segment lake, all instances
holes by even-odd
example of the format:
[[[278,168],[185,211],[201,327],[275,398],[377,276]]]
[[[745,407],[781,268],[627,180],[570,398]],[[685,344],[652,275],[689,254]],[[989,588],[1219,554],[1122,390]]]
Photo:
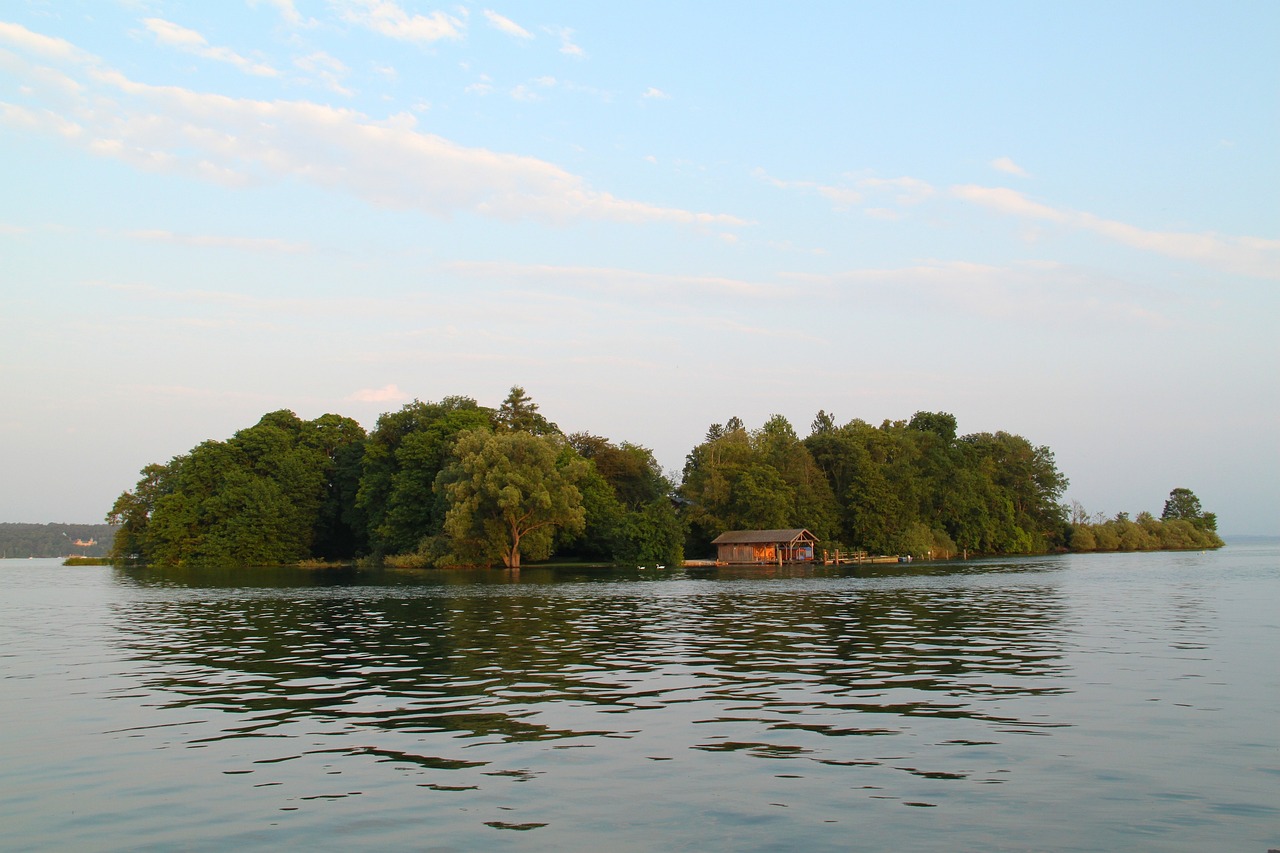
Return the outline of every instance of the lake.
[[[6,850],[412,849],[417,850],[1055,850],[1266,851],[1280,844],[1280,544],[1237,544],[1212,553],[1083,555],[851,568],[415,573],[154,571],[64,567],[52,560],[0,561],[0,847]]]

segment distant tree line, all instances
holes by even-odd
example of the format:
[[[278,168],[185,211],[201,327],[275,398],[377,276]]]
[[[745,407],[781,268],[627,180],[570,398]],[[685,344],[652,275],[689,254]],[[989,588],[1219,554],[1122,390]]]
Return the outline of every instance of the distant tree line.
[[[115,530],[110,524],[66,524],[0,523],[0,558],[59,557],[78,555],[93,557],[106,557],[111,549]]]
[[[517,385],[496,410],[465,396],[412,404],[381,416],[370,433],[350,418],[328,414],[308,422],[287,411],[273,412],[224,441],[207,441],[166,463],[146,466],[135,488],[120,495],[107,518],[118,528],[111,555],[118,562],[263,565],[360,559],[402,566],[520,566],[523,561],[557,558],[644,565],[680,564],[685,553],[709,556],[713,537],[728,529],[809,528],[829,548],[924,556],[1028,553],[1081,547],[1060,496],[1067,485],[1049,449],[1005,432],[958,436],[953,415],[920,411],[908,421],[886,421],[877,428],[857,419],[839,427],[827,412],[819,412],[804,440],[780,415],[751,431],[736,417],[712,427],[687,457],[680,483],[666,476],[648,447],[580,432],[564,434]]]

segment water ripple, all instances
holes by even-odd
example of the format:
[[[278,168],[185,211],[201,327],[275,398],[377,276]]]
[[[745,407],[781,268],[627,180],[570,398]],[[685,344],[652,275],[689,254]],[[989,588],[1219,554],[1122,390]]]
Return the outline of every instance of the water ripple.
[[[1221,582],[1185,566],[1105,557],[1088,563],[1054,559],[854,572],[811,570],[557,577],[545,572],[363,576],[351,574],[100,571],[73,587],[18,586],[0,629],[3,695],[19,703],[25,727],[47,734],[7,741],[4,758],[25,784],[0,800],[0,814],[22,839],[48,835],[65,847],[103,849],[93,839],[127,836],[135,849],[332,846],[357,838],[379,846],[472,849],[514,831],[550,847],[703,848],[710,832],[725,849],[847,848],[851,828],[881,848],[906,831],[918,847],[1025,849],[1041,836],[1019,829],[1040,822],[1070,839],[1082,820],[1053,817],[1028,804],[1054,801],[1097,827],[1074,850],[1168,841],[1189,827],[1223,834],[1232,821],[1268,822],[1275,807],[1238,779],[1274,779],[1274,729],[1229,696],[1241,679],[1221,658],[1225,626],[1260,625],[1248,648],[1275,645],[1275,621],[1224,620]],[[1235,756],[1237,773],[1219,773],[1212,792],[1176,773],[1178,749],[1209,740],[1194,766],[1210,774],[1218,757]],[[75,791],[76,809],[31,810],[46,789]],[[1141,822],[1116,818],[1120,802],[1145,811]],[[180,821],[161,821],[175,802],[190,804]],[[1257,595],[1240,595],[1232,607],[1256,610]]]

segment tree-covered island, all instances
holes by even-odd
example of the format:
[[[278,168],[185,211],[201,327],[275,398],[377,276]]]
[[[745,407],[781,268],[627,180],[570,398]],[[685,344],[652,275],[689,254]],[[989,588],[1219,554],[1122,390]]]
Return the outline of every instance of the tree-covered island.
[[[559,558],[635,565],[679,565],[685,555],[710,555],[712,539],[725,530],[807,528],[825,549],[942,558],[963,554],[1021,554],[1066,551],[1219,548],[1215,519],[1187,489],[1174,489],[1159,520],[1148,513],[1091,519],[1081,506],[1060,503],[1068,481],[1057,469],[1052,450],[1006,432],[957,435],[956,419],[945,412],[918,412],[908,421],[838,423],[820,410],[803,440],[781,415],[750,431],[737,417],[713,426],[687,457],[679,484],[665,474],[647,447],[579,432],[566,434],[543,416],[524,390],[516,386],[496,410],[465,396],[411,404],[380,417],[371,433],[351,419],[330,413],[307,422],[288,411],[271,412],[225,441],[207,441],[164,464],[147,465],[135,488],[120,495],[106,519],[118,527],[111,556],[119,563],[268,565],[363,560],[404,566],[520,566],[523,561]]]

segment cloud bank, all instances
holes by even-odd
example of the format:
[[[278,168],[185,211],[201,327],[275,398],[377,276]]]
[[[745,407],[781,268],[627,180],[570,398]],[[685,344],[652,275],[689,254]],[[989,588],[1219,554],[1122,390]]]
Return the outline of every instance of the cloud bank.
[[[0,23],[0,42],[24,51],[30,59],[11,54],[6,65],[25,82],[26,103],[0,102],[0,121],[21,130],[57,136],[97,155],[119,159],[146,171],[178,173],[235,187],[291,179],[354,195],[376,206],[417,210],[444,218],[463,211],[507,220],[532,219],[561,222],[584,219],[722,227],[746,226],[744,219],[728,214],[692,211],[623,198],[591,187],[580,177],[541,159],[465,146],[417,128],[417,119],[404,112],[379,121],[358,111],[305,101],[252,100],[137,82],[110,68],[68,42],[40,35],[18,25]],[[359,3],[348,7],[389,27],[402,19],[379,4]],[[167,33],[195,45],[199,36]],[[40,64],[41,60],[55,60],[62,68]],[[421,25],[411,19],[403,25],[410,30]]]

